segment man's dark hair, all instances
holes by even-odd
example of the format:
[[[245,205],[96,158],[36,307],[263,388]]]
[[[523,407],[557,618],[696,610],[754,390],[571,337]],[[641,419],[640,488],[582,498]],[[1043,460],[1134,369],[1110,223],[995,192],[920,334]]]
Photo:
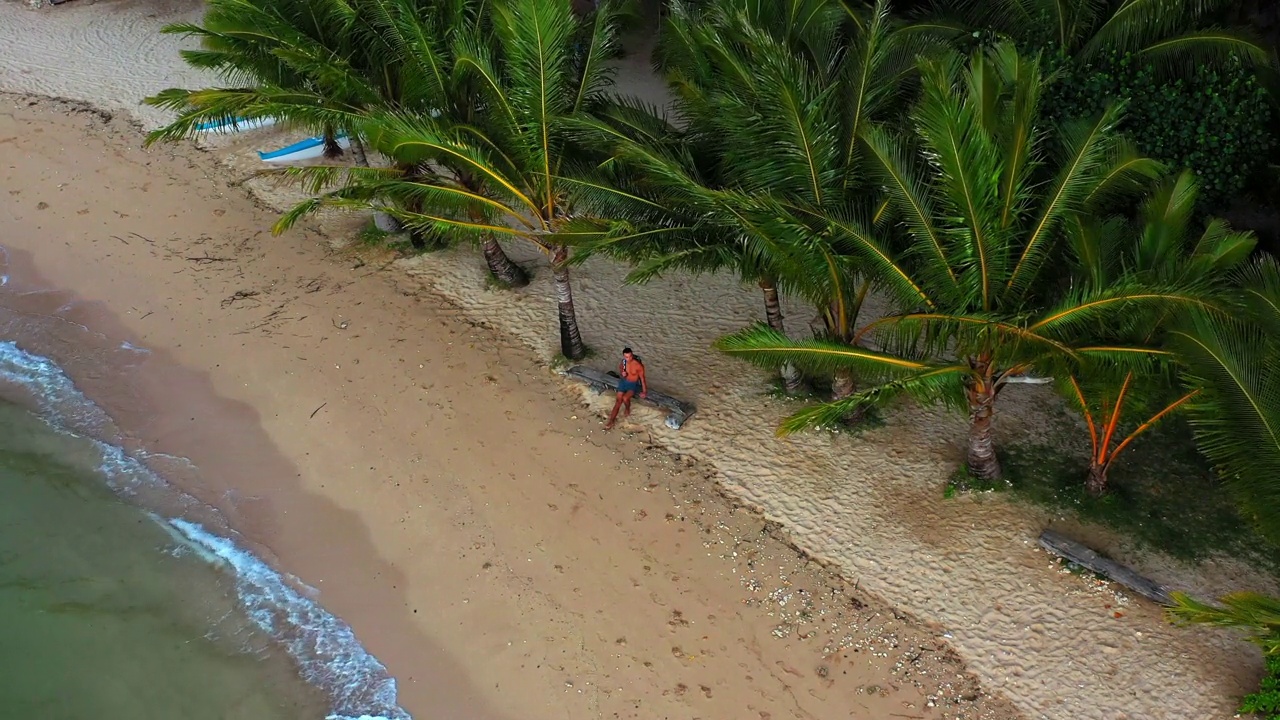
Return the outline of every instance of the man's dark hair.
[[[628,347],[624,347],[622,351],[624,355],[625,354],[633,354],[632,348]]]

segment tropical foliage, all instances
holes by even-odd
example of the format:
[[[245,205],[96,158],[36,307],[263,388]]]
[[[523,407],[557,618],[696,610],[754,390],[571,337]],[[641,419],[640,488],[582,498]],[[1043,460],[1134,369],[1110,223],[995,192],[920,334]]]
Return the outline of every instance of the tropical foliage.
[[[1261,646],[1265,655],[1265,672],[1258,691],[1245,696],[1239,709],[1240,713],[1255,713],[1265,720],[1280,720],[1280,600],[1249,592],[1238,592],[1221,598],[1221,607],[1198,601],[1182,593],[1173,593],[1174,604],[1168,612],[1178,622],[1241,628],[1249,632],[1251,640]]]
[[[1234,232],[1221,220],[1210,220],[1197,236],[1192,230],[1199,191],[1194,175],[1185,171],[1164,182],[1143,204],[1139,219],[1131,222],[1120,216],[1101,222],[1083,217],[1066,227],[1073,263],[1072,276],[1082,285],[1097,291],[1136,280],[1155,285],[1190,285],[1205,289],[1226,285],[1226,272],[1246,259],[1257,243],[1251,233]],[[1116,369],[1089,366],[1064,374],[1059,384],[1064,397],[1080,411],[1090,434],[1091,451],[1086,487],[1097,496],[1105,490],[1113,463],[1138,437],[1194,400],[1202,391],[1198,385],[1179,387],[1176,379],[1177,355],[1163,345],[1168,328],[1179,317],[1166,312],[1128,334],[1099,333],[1112,341],[1161,348],[1164,352],[1153,355],[1148,363]]]
[[[1041,50],[1056,76],[1045,109],[1055,118],[1092,117],[1117,99],[1128,100],[1128,111],[1120,129],[1132,138],[1141,152],[1173,167],[1189,167],[1201,177],[1205,207],[1232,200],[1265,165],[1267,154],[1276,142],[1272,126],[1272,108],[1257,72],[1273,72],[1276,52],[1244,29],[1218,27],[1217,20],[1234,3],[1218,0],[941,0],[928,25],[949,21],[981,38],[1011,38],[1023,48]],[[971,43],[974,35],[959,33],[962,43]]]
[[[204,49],[183,54],[194,66],[217,69],[224,79],[238,83],[239,87],[196,90],[169,89],[148,100],[152,104],[178,111],[178,119],[149,135],[148,143],[195,135],[201,123],[239,118],[274,118],[293,126],[325,130],[329,143],[336,129],[352,137],[359,164],[368,167],[362,142],[363,124],[370,112],[397,112],[434,118],[442,124],[471,125],[481,111],[476,77],[460,71],[461,59],[490,28],[478,0],[356,0],[351,3],[321,3],[305,18],[314,33],[288,32],[299,22],[295,17],[307,4],[213,0],[203,26],[184,24],[166,30],[200,36]],[[493,235],[479,238],[492,275],[511,287],[528,283],[524,271],[509,260]],[[476,192],[478,183],[466,165],[443,157],[430,172],[450,174],[458,184]],[[393,167],[402,177],[413,178],[428,170],[409,159],[393,157]],[[415,248],[439,247],[445,241],[411,227],[410,234]],[[419,199],[411,197],[406,209],[421,210]],[[397,230],[395,223],[384,220],[378,224],[385,230]],[[285,67],[289,72],[267,73],[263,68]],[[260,57],[280,58],[273,66]]]
[[[607,195],[595,210],[649,231],[613,233],[586,249],[639,263],[630,280],[640,282],[675,269],[697,272],[731,271],[762,289],[768,326],[785,334],[778,291],[801,295],[815,306],[830,341],[849,344],[870,285],[855,251],[862,216],[868,215],[868,179],[863,171],[861,130],[897,106],[915,73],[915,57],[931,49],[925,37],[897,29],[883,0],[866,16],[853,12],[843,0],[791,0],[773,3],[712,2],[702,6],[674,2],[657,54],[676,94],[676,113],[687,125],[680,131],[666,124],[637,133],[633,122],[615,123],[601,134],[614,144],[614,184],[627,183],[628,195]],[[854,391],[854,376],[838,371],[832,386],[836,400]],[[789,362],[781,365],[786,388],[796,390],[800,379]],[[846,225],[851,231],[828,233],[834,224]]]
[[[360,39],[359,27],[350,5],[334,0],[286,0],[282,2],[211,0],[202,24],[180,23],[167,26],[162,32],[198,38],[201,48],[181,51],[184,61],[196,68],[214,73],[220,80],[237,86],[192,90],[171,88],[145,100],[148,104],[179,112],[177,120],[149,135],[148,142],[190,137],[197,133],[202,123],[267,118],[325,133],[327,156],[341,154],[335,142],[336,133],[352,129],[346,126],[354,119],[350,112],[378,102],[376,87],[369,86],[367,72],[375,62]]]
[[[1280,264],[1270,257],[1255,261],[1239,273],[1238,312],[1232,320],[1196,313],[1172,336],[1180,356],[1185,359],[1187,384],[1205,389],[1192,405],[1191,419],[1201,451],[1219,466],[1222,476],[1237,495],[1244,511],[1273,540],[1280,543]]]
[[[1174,604],[1169,612],[1175,619],[1186,622],[1227,627],[1240,627],[1250,632],[1250,639],[1262,647],[1265,655],[1280,655],[1280,600],[1249,592],[1241,592],[1228,595],[1221,599],[1221,607],[1198,601],[1183,593],[1173,593]]]
[[[481,111],[462,119],[446,108],[437,113],[420,114],[399,110],[370,113],[362,120],[361,131],[380,152],[416,170],[412,173],[390,170],[323,167],[294,170],[313,190],[335,184],[339,187],[297,206],[276,226],[279,232],[319,207],[374,208],[393,215],[408,228],[431,237],[511,238],[530,242],[549,257],[555,284],[560,326],[560,348],[566,358],[581,359],[587,351],[578,327],[570,280],[570,245],[574,239],[575,197],[593,186],[590,149],[575,145],[567,124],[600,109],[613,76],[605,61],[615,52],[617,16],[607,3],[583,21],[561,0],[515,0],[491,8],[491,29],[465,37],[453,71],[471,79]]]
[[[878,286],[903,308],[864,326],[855,337],[881,350],[840,347],[822,340],[793,343],[761,327],[721,340],[722,350],[758,363],[789,360],[803,367],[847,368],[885,381],[869,392],[799,413],[784,424],[784,430],[827,424],[857,404],[905,393],[966,408],[971,418],[967,460],[969,472],[983,480],[1001,477],[992,427],[997,398],[1010,377],[1036,370],[1091,364],[1123,366],[1145,361],[1157,352],[1142,345],[1098,343],[1098,329],[1135,327],[1151,314],[1204,302],[1192,282],[1154,281],[1130,275],[1105,287],[1071,287],[1059,281],[1052,265],[1064,255],[1067,228],[1082,221],[1082,215],[1158,169],[1138,156],[1114,131],[1121,110],[1114,106],[1095,119],[1056,127],[1040,125],[1039,104],[1044,84],[1037,57],[1020,55],[1011,44],[975,53],[966,68],[955,57],[923,63],[923,93],[912,114],[912,131],[902,136],[881,127],[870,127],[862,134],[889,199],[889,212],[904,231],[897,241],[868,237],[862,251]]]
[[[1129,54],[1140,64],[1155,62],[1167,68],[1181,68],[1185,63],[1200,64],[1239,59],[1262,65],[1270,63],[1272,51],[1245,31],[1214,27],[1215,14],[1232,3],[1227,0],[939,0],[933,13],[935,22],[948,20],[963,28],[974,28],[1017,41],[1024,48],[1045,49],[1082,61],[1090,61],[1112,53]]]
[[[1273,104],[1252,68],[1233,58],[1211,65],[1197,65],[1173,79],[1162,79],[1155,64],[1130,54],[1111,53],[1083,61],[1058,56],[1058,78],[1049,91],[1051,115],[1058,118],[1090,116],[1116,98],[1128,99],[1126,118],[1120,129],[1132,138],[1140,151],[1171,166],[1191,168],[1201,180],[1204,190],[1201,197],[1202,208],[1220,207],[1233,201],[1264,168],[1277,139],[1273,130]]]

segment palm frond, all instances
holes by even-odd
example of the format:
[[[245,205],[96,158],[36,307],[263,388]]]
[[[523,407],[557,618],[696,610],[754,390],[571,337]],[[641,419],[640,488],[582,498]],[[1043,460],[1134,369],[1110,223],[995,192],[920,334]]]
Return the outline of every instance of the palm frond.
[[[911,166],[905,148],[882,127],[869,127],[862,133],[874,169],[909,230],[917,240],[916,251],[923,255],[922,271],[931,281],[930,286],[946,294],[954,291],[959,282],[947,253],[945,239],[935,223],[935,202],[928,187]]]
[[[1083,211],[1085,200],[1092,194],[1098,183],[1112,173],[1104,164],[1110,157],[1110,147],[1116,125],[1121,118],[1122,104],[1113,104],[1106,109],[1099,118],[1087,123],[1072,123],[1063,135],[1065,153],[1061,168],[1046,193],[1006,283],[1006,290],[1016,296],[1024,294],[1034,281],[1043,262],[1050,256],[1053,235],[1062,219],[1071,213]]]
[[[1221,605],[1214,605],[1196,600],[1184,593],[1175,592],[1170,594],[1174,603],[1168,610],[1172,618],[1183,623],[1204,624],[1213,626],[1242,628],[1249,632],[1251,639],[1262,647],[1267,655],[1280,655],[1280,599],[1269,597],[1253,592],[1239,592],[1228,594],[1220,599]]]
[[[960,219],[960,224],[949,232],[967,267],[962,275],[969,277],[980,307],[985,310],[992,309],[998,284],[1005,275],[1008,255],[999,239],[1001,231],[998,212],[1000,154],[992,136],[984,127],[980,110],[961,93],[955,64],[931,61],[923,64],[925,79],[923,95],[913,114],[928,154],[937,167],[937,180],[947,213]],[[976,54],[972,62],[977,66],[984,61]]]
[[[1168,72],[1183,69],[1190,65],[1217,64],[1240,62],[1247,67],[1264,67],[1275,64],[1272,51],[1267,44],[1243,32],[1216,28],[1207,28],[1183,33],[1149,43],[1135,54],[1139,57],[1149,59]]]
[[[830,373],[839,370],[852,370],[865,377],[896,378],[929,369],[927,364],[877,352],[851,345],[817,339],[804,341],[794,340],[765,325],[758,325],[721,338],[715,342],[715,349],[760,367],[773,368],[789,362],[807,372]]]
[[[1185,28],[1195,26],[1211,12],[1224,4],[1225,0],[1123,0],[1107,20],[1095,29],[1090,39],[1080,48],[1080,57],[1087,58],[1108,50],[1118,50],[1122,52],[1136,52]]]
[[[1141,327],[1149,323],[1152,317],[1172,312],[1199,312],[1222,313],[1227,305],[1212,291],[1207,292],[1193,285],[1175,286],[1162,286],[1133,281],[1128,281],[1100,289],[1083,289],[1069,293],[1055,306],[1047,310],[1028,326],[1029,330],[1049,337],[1096,336],[1101,333],[1105,337],[1123,333],[1122,328]]]
[[[964,386],[972,372],[966,365],[950,365],[923,370],[901,379],[879,384],[868,390],[837,401],[818,404],[800,411],[784,419],[776,432],[783,436],[810,429],[824,429],[838,426],[854,411],[871,406],[882,405],[904,395],[925,403],[940,403],[952,409],[959,409],[965,407]]]
[[[1280,540],[1280,362],[1274,338],[1257,326],[1199,314],[1189,321],[1185,329],[1172,333],[1172,342],[1187,366],[1186,376],[1188,384],[1205,390],[1191,406],[1191,420],[1200,450],[1218,466],[1225,480],[1240,500],[1245,513],[1273,540]]]

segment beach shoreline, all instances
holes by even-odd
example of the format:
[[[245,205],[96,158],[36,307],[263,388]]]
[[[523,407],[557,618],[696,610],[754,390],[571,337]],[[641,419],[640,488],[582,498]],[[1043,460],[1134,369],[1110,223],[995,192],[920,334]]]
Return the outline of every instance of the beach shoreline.
[[[323,606],[351,624],[360,640],[398,678],[401,705],[419,717],[575,718],[608,708],[624,717],[842,717],[861,707],[866,718],[935,707],[929,717],[1012,718],[1015,711],[982,691],[935,632],[803,559],[761,520],[718,495],[710,470],[619,436],[603,438],[578,400],[524,350],[432,302],[422,302],[370,255],[330,254],[318,234],[273,241],[257,228],[269,215],[191,163],[201,153],[181,148],[141,152],[135,129],[65,102],[4,97],[25,140],[21,154],[0,149],[8,179],[30,178],[20,192],[6,196],[13,222],[6,238],[16,283],[78,291],[27,294],[30,313],[55,315],[149,354],[126,373],[72,374],[140,448],[190,459],[198,474],[175,482],[221,512],[253,551],[318,589]],[[74,165],[55,162],[67,146],[82,149]],[[490,451],[514,442],[516,454]],[[286,326],[259,326],[263,315]]]
[[[162,328],[140,289],[59,267],[60,254],[27,237],[37,264],[55,286],[74,288],[117,309],[127,331],[173,353],[178,364],[211,372],[213,392],[253,407],[271,443],[297,465],[307,489],[357,514],[388,564],[408,573],[406,595],[416,596],[438,572],[450,587],[476,587],[475,561],[500,549],[539,571],[510,575],[501,586],[519,600],[466,598],[438,611],[458,628],[433,639],[455,651],[489,618],[505,618],[507,635],[530,642],[520,604],[534,598],[544,643],[561,654],[553,667],[510,687],[505,678],[528,669],[499,642],[460,661],[464,676],[503,675],[502,694],[541,698],[564,717],[606,706],[627,710],[620,691],[586,690],[582,669],[626,647],[610,678],[641,671],[645,707],[623,717],[657,717],[659,705],[680,716],[735,717],[719,704],[729,692],[760,693],[753,679],[731,691],[677,679],[698,661],[680,658],[688,642],[655,643],[635,652],[636,636],[592,639],[574,634],[566,608],[607,607],[653,573],[617,570],[599,537],[605,531],[647,547],[690,549],[678,533],[655,540],[647,526],[680,523],[691,500],[633,488],[613,476],[681,470],[670,483],[751,528],[765,525],[729,508],[742,503],[776,523],[781,537],[850,580],[820,574],[881,614],[921,617],[890,633],[914,633],[916,646],[954,646],[989,692],[1005,694],[1029,718],[1226,717],[1257,677],[1256,651],[1225,631],[1171,629],[1157,608],[1067,573],[1034,546],[1039,530],[1063,521],[1042,510],[982,496],[943,503],[940,486],[957,459],[963,421],[931,407],[895,410],[886,426],[856,437],[812,435],[777,440],[771,430],[789,406],[765,395],[762,376],[709,350],[710,339],[748,324],[760,311],[758,300],[727,278],[666,278],[648,287],[621,289],[622,268],[595,260],[574,272],[585,335],[599,349],[631,344],[647,359],[657,387],[697,402],[700,411],[683,431],[664,430],[659,413],[641,409],[625,430],[645,440],[600,437],[596,418],[610,402],[557,379],[547,368],[554,353],[554,319],[544,276],[520,294],[487,290],[482,263],[467,249],[410,258],[347,247],[360,222],[339,216],[274,239],[267,236],[275,212],[299,197],[251,176],[260,166],[254,152],[286,138],[270,132],[202,142],[204,154],[181,147],[138,152],[138,133],[98,116],[103,149],[123,163],[109,197],[83,217],[68,202],[33,211],[30,196],[14,202],[25,218],[47,218],[97,235],[69,239],[65,256],[113,269],[144,263],[123,273],[134,283],[158,279],[180,306]],[[127,99],[168,85],[197,83],[166,44],[142,33],[168,19],[198,17],[198,3],[144,14],[131,4],[67,5],[68,18],[104,20],[98,38],[75,38],[85,52],[66,62],[80,67],[106,39],[142,36],[132,57],[156,58],[139,77],[107,72],[98,88],[40,71],[39,28],[25,47],[35,59],[13,57],[0,89],[74,97],[153,127],[157,113],[132,107]],[[426,441],[453,467],[497,467],[490,454],[511,452],[495,424],[515,413],[523,427],[520,461],[556,476],[581,453],[595,461],[595,484],[529,477],[433,479],[416,497],[429,500],[420,513],[400,508],[389,476],[366,488],[355,475],[329,484],[316,480],[351,457],[387,457]],[[775,632],[764,620],[783,609],[763,604],[738,619],[758,635],[756,662],[783,652],[773,704],[810,682],[808,717],[836,717],[837,693],[798,637],[808,629]],[[1249,587],[1274,592],[1274,581],[1227,559],[1190,566],[1114,543],[1109,552],[1163,582],[1207,596]],[[701,591],[703,606],[737,602],[740,580],[714,591],[689,585],[689,575],[672,571],[662,604],[642,608],[643,627],[685,634],[694,615],[679,598]],[[1005,441],[1041,440],[1052,434],[1056,401],[1043,389],[1019,388],[1000,418]],[[459,548],[471,548],[465,563],[424,562],[397,534],[378,527],[392,519],[454,526],[447,537]],[[127,203],[165,203],[174,209],[158,256],[103,234],[139,216]],[[598,588],[558,589],[570,564],[547,559],[548,544],[577,555],[586,537],[594,546],[583,563],[604,580]],[[503,524],[534,522],[516,508],[588,508],[594,519],[550,522],[523,531]],[[182,318],[207,329],[219,343],[252,343],[255,361],[222,370],[235,354],[174,324]],[[23,132],[42,126],[68,133],[50,100],[37,100]],[[150,168],[168,162],[190,193],[151,189]],[[398,651],[374,629],[369,647],[394,670],[414,663]],[[271,376],[299,362],[272,343],[308,343],[307,369],[296,377]],[[329,571],[321,559],[303,569],[287,550],[280,563],[310,581]],[[956,710],[994,717],[1013,710],[995,697]],[[357,627],[368,608],[352,597],[333,609]],[[449,376],[427,386],[398,378],[421,358],[424,374]],[[399,423],[422,415],[421,402],[437,417],[415,435]],[[497,700],[494,710],[531,718],[529,704]],[[512,246],[516,261],[544,271],[536,254]],[[845,699],[846,712],[866,701],[868,681]],[[595,703],[557,705],[546,695],[553,686],[558,700],[594,695]],[[38,192],[57,197],[56,177],[32,182]],[[420,341],[439,350],[407,356],[403,344]],[[785,307],[793,328],[807,317],[801,304]],[[315,419],[335,446],[316,449]],[[192,224],[186,196],[210,214]],[[0,5],[4,20],[37,16]],[[366,424],[398,437],[400,446],[367,431]],[[631,314],[618,311],[617,292],[627,292]],[[459,459],[461,437],[480,458]],[[667,667],[645,667],[665,651]],[[895,676],[877,664],[868,677]],[[339,406],[359,419],[333,419]],[[928,706],[925,696],[894,701]],[[766,538],[780,558],[787,545]],[[698,566],[713,574],[738,566]],[[380,369],[396,382],[370,380]],[[719,485],[733,503],[714,500]],[[464,528],[488,521],[481,535]],[[343,427],[358,437],[333,437]]]

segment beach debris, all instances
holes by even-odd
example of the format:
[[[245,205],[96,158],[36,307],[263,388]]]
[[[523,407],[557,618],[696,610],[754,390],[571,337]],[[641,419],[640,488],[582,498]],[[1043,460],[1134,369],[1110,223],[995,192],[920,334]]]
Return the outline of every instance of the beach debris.
[[[1141,575],[1129,568],[1102,556],[1091,549],[1050,530],[1046,530],[1039,536],[1039,544],[1047,551],[1119,584],[1161,605],[1171,605],[1169,591],[1161,585]]]
[[[224,299],[221,303],[221,308],[226,308],[230,307],[239,301],[259,296],[261,292],[254,290],[238,290],[230,296]]]
[[[233,262],[236,258],[226,257],[222,257],[210,256],[207,252],[201,256],[186,256],[185,259],[198,264],[226,262]]]

